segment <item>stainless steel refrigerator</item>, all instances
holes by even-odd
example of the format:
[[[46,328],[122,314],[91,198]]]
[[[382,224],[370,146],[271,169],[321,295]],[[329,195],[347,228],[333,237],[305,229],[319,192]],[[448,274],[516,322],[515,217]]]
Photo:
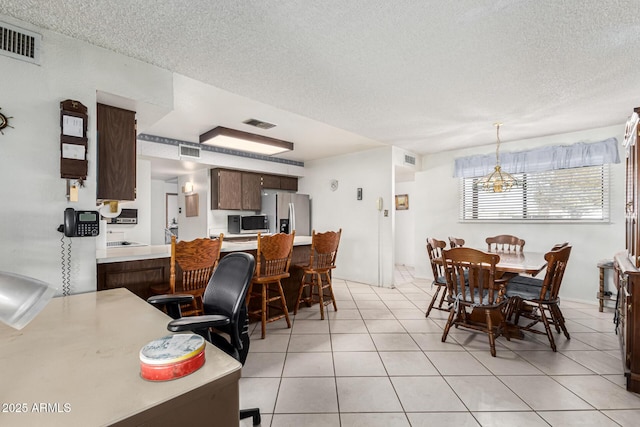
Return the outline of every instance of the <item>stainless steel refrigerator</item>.
[[[309,195],[303,194],[285,192],[269,191],[265,191],[262,195],[262,214],[267,215],[269,223],[269,228],[271,233],[285,232],[288,233],[295,229],[296,236],[307,236],[311,235],[310,200]]]

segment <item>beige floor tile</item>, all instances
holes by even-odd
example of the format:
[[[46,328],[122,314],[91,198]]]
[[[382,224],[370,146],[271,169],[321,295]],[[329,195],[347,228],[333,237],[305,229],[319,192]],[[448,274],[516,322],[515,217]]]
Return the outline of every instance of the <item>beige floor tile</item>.
[[[410,427],[410,425],[406,414],[402,412],[396,413],[343,413],[340,415],[341,427]],[[305,427],[308,425],[304,424]]]
[[[239,382],[240,396],[240,408],[260,408],[262,414],[269,413],[273,413],[280,384],[280,378],[241,378]]]
[[[338,377],[336,380],[340,410],[342,412],[348,413],[357,412],[399,412],[403,411],[402,407],[388,377]]]
[[[365,319],[364,321],[368,331],[371,333],[402,333],[406,332],[404,328],[401,323],[397,320],[393,319]]]
[[[499,376],[498,378],[514,392],[528,405],[533,409],[537,411],[572,410],[589,410],[594,408],[548,376]]]
[[[323,321],[319,319],[313,320],[295,320],[293,324],[292,330],[292,334],[329,334],[329,324],[327,318]]]
[[[407,299],[401,300],[390,300],[384,299],[384,303],[387,307],[391,309],[393,308],[397,309],[402,308],[415,308],[415,304],[411,301]]]
[[[355,301],[351,300],[343,300],[337,301],[338,311],[345,309],[356,309],[358,308],[355,302]]]
[[[286,352],[289,344],[290,336],[289,334],[271,334],[270,336],[268,333],[265,339],[258,339],[252,338],[250,344],[250,353],[261,352]]]
[[[515,426],[522,427],[548,427],[548,424],[534,412],[474,412],[473,414],[483,427],[511,427]]]
[[[470,411],[510,411],[529,410],[530,408],[512,391],[494,376],[448,376],[444,378]]]
[[[282,377],[325,377],[323,376],[332,377],[334,376],[333,354],[330,352],[315,352],[295,353],[289,352],[286,357]]]
[[[331,351],[331,340],[329,334],[292,334],[289,343],[288,352],[324,352]],[[253,340],[250,345],[253,346]]]
[[[366,320],[367,319],[395,319],[394,315],[390,310],[386,309],[360,309],[359,311],[362,318]]]
[[[526,360],[521,357],[517,354],[508,350],[498,351],[495,357],[491,356],[490,352],[486,351],[474,351],[470,352],[473,356],[495,375],[543,375],[543,372],[538,369]]]
[[[380,309],[385,310],[388,308],[387,307],[383,301],[379,300],[356,300],[355,302],[356,306],[360,309]]]
[[[436,333],[443,334],[443,325],[439,324],[439,323],[427,318],[421,319],[403,319],[399,321],[406,331],[410,333]]]
[[[379,334],[371,334],[371,338],[372,338],[376,347],[377,351],[411,351],[420,350],[409,334],[397,333],[391,333],[387,334],[381,333]]]
[[[463,427],[476,427],[480,425],[469,412],[432,412],[430,413],[406,413],[409,419],[412,427],[450,426]]]
[[[602,413],[616,422],[620,425],[624,427],[634,427],[638,426],[640,418],[640,410],[610,410],[606,411],[602,411]]]
[[[599,333],[572,333],[571,335],[572,339],[576,339],[588,345],[593,348],[600,350],[618,350],[619,352],[620,346],[619,337],[613,333]]]
[[[343,320],[348,319],[346,320],[361,319],[362,317],[360,311],[356,309],[339,309],[338,311],[334,311],[331,307],[326,314],[329,320],[333,320],[338,319]]]
[[[543,372],[548,375],[576,375],[593,374],[594,372],[590,370],[559,352],[545,351],[518,351],[517,354]]]
[[[400,320],[403,319],[425,319],[426,305],[424,310],[416,308],[396,308],[390,309],[396,319]]]
[[[338,409],[336,389],[334,378],[282,378],[275,408],[275,414],[290,413],[337,413]]]
[[[339,319],[337,320],[329,320],[329,325],[331,334],[337,334],[346,333],[350,334],[359,333],[366,333],[368,332],[364,322],[362,319],[358,319],[344,320]]]
[[[380,355],[376,352],[334,352],[333,357],[335,368],[335,375],[338,377],[348,376],[353,377],[376,376],[387,376],[387,373],[381,360]]]
[[[332,347],[334,352],[351,351],[376,351],[376,348],[370,334],[332,334],[331,339]]]
[[[380,301],[382,300],[380,296],[378,294],[374,293],[356,293],[352,294],[353,298],[356,303],[360,301]]]
[[[465,411],[467,410],[462,402],[443,378],[439,376],[425,376],[417,377],[391,377],[391,380],[405,411],[410,412],[451,411]]]
[[[604,352],[598,351],[564,351],[561,353],[591,370],[599,374],[619,374],[623,373],[623,368],[619,359]]]
[[[242,370],[242,378],[257,377],[281,377],[286,353],[253,353],[248,356]]]
[[[260,426],[283,427],[298,427],[302,426],[309,427],[340,427],[340,417],[338,413],[328,414],[311,414],[306,413],[302,414],[277,414],[273,415],[273,419],[269,425],[263,421]]]
[[[412,376],[435,375],[439,375],[438,372],[422,351],[405,351],[403,352],[380,352],[379,354],[389,376]]]
[[[595,426],[602,427],[615,426],[619,425],[603,414],[597,411],[551,411],[549,412],[538,412],[538,415],[547,421],[552,426],[574,427]]]
[[[452,375],[457,375],[472,376],[477,375],[484,376],[489,375],[492,373],[468,352],[460,352],[455,351],[451,352],[424,352],[434,365],[441,375],[447,376]]]
[[[451,339],[445,342],[441,342],[442,333],[411,333],[410,335],[423,351],[465,351],[464,347],[457,343],[455,340]]]
[[[271,426],[272,414],[262,414],[261,412],[261,422],[260,426]],[[252,418],[247,418],[245,419],[240,421],[239,427],[252,427],[253,423]]]
[[[497,339],[497,357],[490,357],[487,334],[452,328],[446,343],[441,342],[442,331],[449,313],[435,310],[425,319],[425,311],[433,293],[431,279],[414,278],[415,269],[403,265],[395,272],[396,288],[381,288],[334,278],[334,291],[338,300],[338,311],[326,307],[326,320],[320,321],[319,305],[301,307],[289,330],[284,319],[268,324],[266,339],[260,340],[260,324],[254,321],[249,326],[252,342],[240,383],[240,407],[260,407],[264,426],[413,426],[449,425],[470,426],[607,425],[635,426],[640,416],[640,395],[626,391],[626,379],[622,374],[618,338],[612,331],[612,308],[599,313],[596,305],[563,300],[562,307],[572,340],[554,332],[558,352],[552,352],[546,336],[526,333],[523,340]],[[242,420],[241,426],[251,426],[251,420]]]
[[[624,389],[602,377],[595,375],[589,376],[553,376],[554,379],[597,409],[601,410],[612,409],[640,409],[640,395],[628,392]]]

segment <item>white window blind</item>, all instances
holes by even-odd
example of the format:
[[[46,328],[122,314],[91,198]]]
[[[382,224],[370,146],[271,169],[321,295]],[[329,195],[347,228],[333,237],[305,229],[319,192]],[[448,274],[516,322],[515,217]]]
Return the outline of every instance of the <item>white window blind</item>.
[[[460,178],[461,192],[460,221],[523,221],[542,222],[546,221],[559,222],[609,222],[609,165],[594,166],[554,170],[541,172],[512,174],[521,184],[504,193],[495,193],[483,190],[475,185],[478,178]]]

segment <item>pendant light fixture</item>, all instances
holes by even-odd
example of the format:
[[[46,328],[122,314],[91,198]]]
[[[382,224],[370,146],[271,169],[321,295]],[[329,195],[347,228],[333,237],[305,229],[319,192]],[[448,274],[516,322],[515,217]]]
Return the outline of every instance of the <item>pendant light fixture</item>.
[[[499,193],[509,191],[514,186],[518,186],[518,181],[510,174],[501,170],[499,155],[500,140],[499,135],[499,130],[502,123],[495,123],[497,140],[496,155],[496,164],[492,172],[484,177],[480,178],[476,183],[476,185],[486,191],[491,191],[495,193]]]

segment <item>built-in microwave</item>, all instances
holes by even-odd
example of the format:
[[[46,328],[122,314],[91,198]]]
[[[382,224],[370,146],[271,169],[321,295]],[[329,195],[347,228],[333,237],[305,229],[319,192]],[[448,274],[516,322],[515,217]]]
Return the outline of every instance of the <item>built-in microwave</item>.
[[[269,231],[268,217],[265,215],[228,215],[228,234],[252,234],[260,232],[263,233]]]

